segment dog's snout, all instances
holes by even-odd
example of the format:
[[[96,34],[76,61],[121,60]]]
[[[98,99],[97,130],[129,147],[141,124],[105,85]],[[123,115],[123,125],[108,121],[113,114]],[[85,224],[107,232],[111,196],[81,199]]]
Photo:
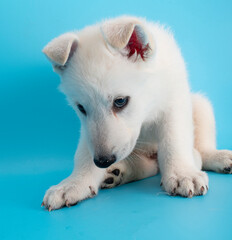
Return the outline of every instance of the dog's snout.
[[[102,168],[106,168],[108,167],[116,161],[116,156],[114,155],[106,156],[107,155],[103,156],[99,156],[94,158],[94,162],[97,167]]]

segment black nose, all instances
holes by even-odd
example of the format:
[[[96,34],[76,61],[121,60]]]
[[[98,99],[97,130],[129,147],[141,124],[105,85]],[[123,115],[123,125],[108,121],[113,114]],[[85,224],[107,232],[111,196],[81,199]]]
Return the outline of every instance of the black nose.
[[[110,155],[112,156],[100,156],[96,158],[95,156],[94,161],[94,162],[97,167],[102,168],[106,168],[108,167],[116,161],[116,156],[114,155]]]

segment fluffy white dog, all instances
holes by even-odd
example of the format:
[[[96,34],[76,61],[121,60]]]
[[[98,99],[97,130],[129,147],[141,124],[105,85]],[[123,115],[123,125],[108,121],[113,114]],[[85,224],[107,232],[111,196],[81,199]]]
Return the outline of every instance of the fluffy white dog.
[[[99,187],[108,188],[155,175],[160,170],[162,177],[161,183],[165,191],[172,195],[180,195],[186,197],[206,194],[208,189],[208,175],[201,169],[225,173],[232,173],[232,152],[227,150],[217,150],[215,138],[215,122],[212,108],[210,103],[205,97],[198,94],[191,94],[184,60],[171,32],[160,25],[138,18],[125,16],[105,21],[99,24],[87,27],[81,31],[66,33],[52,40],[43,50],[46,55],[53,65],[54,70],[61,76],[60,90],[65,93],[69,102],[73,107],[81,121],[81,138],[75,156],[75,166],[71,175],[56,186],[52,186],[45,194],[42,205],[51,210],[73,205],[82,200],[97,195]]]

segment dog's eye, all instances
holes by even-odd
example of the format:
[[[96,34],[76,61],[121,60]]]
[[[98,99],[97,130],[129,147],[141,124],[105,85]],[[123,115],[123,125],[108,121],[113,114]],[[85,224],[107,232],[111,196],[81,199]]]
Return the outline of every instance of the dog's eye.
[[[77,106],[80,112],[84,114],[86,116],[87,115],[86,111],[82,105],[81,104],[77,104]]]
[[[128,95],[127,97],[119,97],[116,99],[114,101],[113,105],[115,109],[121,109],[125,107],[128,103],[129,99]]]

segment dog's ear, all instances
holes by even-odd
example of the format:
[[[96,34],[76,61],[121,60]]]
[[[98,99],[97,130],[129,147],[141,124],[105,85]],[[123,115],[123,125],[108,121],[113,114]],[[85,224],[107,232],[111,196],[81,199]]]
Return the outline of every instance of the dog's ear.
[[[151,56],[154,50],[154,41],[152,36],[148,33],[140,20],[135,18],[129,18],[120,18],[111,20],[106,22],[102,24],[101,29],[104,37],[107,43],[112,47],[120,51],[124,55],[130,58],[135,55],[135,60],[141,59],[144,61]]]
[[[67,63],[73,55],[77,48],[78,44],[77,36],[73,33],[66,33],[54,39],[46,45],[42,51],[48,58],[52,63],[55,69],[56,68],[62,70],[65,68]]]

